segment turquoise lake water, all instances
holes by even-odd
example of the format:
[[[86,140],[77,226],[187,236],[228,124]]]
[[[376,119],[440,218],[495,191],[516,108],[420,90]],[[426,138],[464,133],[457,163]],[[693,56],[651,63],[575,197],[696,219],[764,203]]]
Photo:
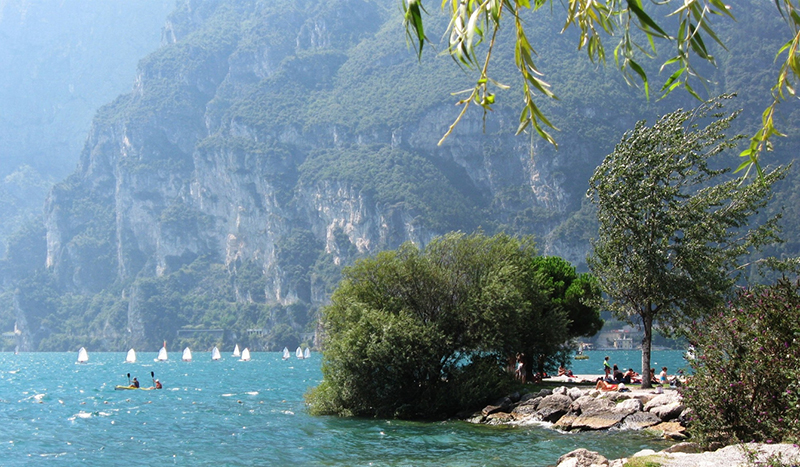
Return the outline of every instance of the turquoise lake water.
[[[282,360],[279,353],[253,353],[251,362],[241,362],[230,356],[230,349],[221,361],[211,361],[209,353],[195,352],[193,362],[181,362],[179,353],[173,351],[168,362],[154,362],[156,352],[138,353],[138,363],[124,363],[125,353],[90,353],[89,364],[75,365],[76,353],[0,353],[0,466],[47,465],[103,466],[120,465],[275,466],[552,466],[560,455],[582,446],[612,458],[626,456],[645,448],[663,449],[667,444],[639,432],[623,431],[565,434],[543,426],[513,427],[478,426],[459,421],[433,422],[413,422],[309,416],[304,409],[303,393],[321,380],[320,354],[313,354],[309,360]],[[606,353],[618,365],[639,368],[640,352],[589,352],[590,359],[573,363],[575,373],[599,373]],[[127,372],[149,387],[151,370],[166,388],[159,391],[115,391],[113,386],[127,384]],[[654,362],[674,368],[685,366],[680,352],[654,352]]]

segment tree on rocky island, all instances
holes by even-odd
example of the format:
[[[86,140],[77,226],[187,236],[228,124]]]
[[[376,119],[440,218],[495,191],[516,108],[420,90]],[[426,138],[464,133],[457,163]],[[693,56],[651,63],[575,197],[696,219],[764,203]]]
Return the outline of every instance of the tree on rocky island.
[[[507,370],[508,357],[520,352],[536,357],[537,365],[553,370],[572,348],[568,343],[573,332],[589,332],[597,327],[599,312],[597,308],[576,306],[581,294],[596,293],[586,301],[598,298],[599,290],[589,278],[566,271],[565,278],[547,276],[547,270],[564,270],[542,264],[538,257],[531,237],[516,238],[503,234],[495,235],[452,233],[436,239],[422,249],[408,242],[395,251],[385,251],[357,262],[343,271],[343,280],[322,312],[322,324],[324,332],[323,381],[307,395],[312,413],[407,418],[436,418],[477,406],[508,389],[514,378]],[[584,319],[591,324],[571,324]]]
[[[742,136],[726,137],[724,133],[738,113],[722,115],[723,101],[731,96],[723,96],[688,111],[678,110],[664,116],[650,128],[642,121],[637,123],[635,129],[625,134],[615,149],[596,170],[590,181],[589,195],[598,208],[599,232],[588,260],[589,266],[607,296],[609,308],[617,317],[633,322],[638,320],[643,328],[642,353],[643,387],[650,387],[650,355],[654,322],[665,326],[665,330],[682,326],[686,320],[700,316],[719,305],[739,277],[742,257],[752,250],[777,240],[775,217],[758,227],[748,228],[749,218],[767,204],[772,183],[784,176],[786,170],[781,168],[770,171],[748,184],[732,177],[725,177],[730,171],[726,169],[715,170],[709,165],[710,160],[737,145]]]

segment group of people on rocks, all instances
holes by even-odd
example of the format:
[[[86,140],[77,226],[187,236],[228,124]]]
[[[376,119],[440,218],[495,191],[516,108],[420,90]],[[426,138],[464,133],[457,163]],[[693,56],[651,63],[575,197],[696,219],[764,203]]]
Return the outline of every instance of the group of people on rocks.
[[[621,371],[616,364],[612,365],[609,363],[610,357],[606,356],[603,363],[605,376],[598,378],[596,388],[608,391],[617,390],[620,384],[642,384],[642,377],[631,368],[624,372]],[[681,382],[678,376],[672,378],[668,378],[667,367],[662,367],[661,371],[657,376],[654,368],[650,368],[650,384],[663,386],[668,384],[671,385],[680,386]]]

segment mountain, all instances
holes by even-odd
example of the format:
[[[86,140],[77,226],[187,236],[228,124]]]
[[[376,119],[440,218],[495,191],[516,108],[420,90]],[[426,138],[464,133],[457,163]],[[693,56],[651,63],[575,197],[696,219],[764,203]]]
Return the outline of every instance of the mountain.
[[[424,245],[434,236],[453,230],[536,234],[544,254],[558,254],[582,266],[594,227],[591,209],[585,205],[586,182],[598,163],[637,120],[694,104],[684,93],[648,103],[641,91],[627,86],[615,70],[594,66],[575,50],[575,36],[559,33],[558,18],[539,13],[529,32],[539,51],[538,60],[561,100],[542,103],[558,129],[559,150],[528,135],[514,136],[518,119],[513,85],[488,117],[471,111],[441,146],[436,144],[460,111],[449,93],[469,87],[471,77],[447,58],[428,52],[420,60],[406,47],[397,3],[389,0],[188,0],[179,2],[163,29],[162,47],[139,62],[133,89],[97,111],[76,171],[53,188],[45,204],[44,222],[14,236],[0,268],[5,293],[0,298],[0,327],[20,328],[22,350],[157,348],[166,339],[174,348],[236,341],[257,348],[278,349],[312,339],[316,313],[337,283],[340,268],[358,258],[411,241]],[[744,27],[756,42],[723,28],[732,52],[722,57],[709,93],[743,87],[741,128],[749,129],[769,96],[769,63],[756,73],[737,59],[761,60],[751,49],[777,50],[776,21],[769,18]],[[495,56],[496,76],[510,85],[518,84],[507,46]],[[793,135],[778,143],[773,161],[788,160],[797,142]],[[428,37],[440,37],[447,19],[433,14]],[[788,112],[783,121],[791,128],[796,116]],[[509,44],[511,30],[501,33],[501,44]]]
[[[48,1],[4,0],[0,6],[0,163],[0,258],[4,255],[8,236],[25,224],[41,217],[44,201],[53,184],[73,171],[97,108],[129,89],[139,59],[157,48],[161,39],[160,29],[175,3],[170,0],[138,0],[134,2],[110,2],[103,0],[78,0]]]

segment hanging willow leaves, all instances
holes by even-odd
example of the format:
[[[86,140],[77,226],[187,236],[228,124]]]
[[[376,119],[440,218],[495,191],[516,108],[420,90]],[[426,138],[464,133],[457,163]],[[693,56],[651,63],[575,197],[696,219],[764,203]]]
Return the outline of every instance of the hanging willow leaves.
[[[640,0],[568,0],[563,2],[565,17],[562,33],[572,27],[578,30],[577,50],[585,50],[591,61],[606,64],[605,40],[616,41],[613,54],[615,63],[629,84],[642,86],[645,96],[649,98],[650,80],[638,56],[656,58],[657,43],[673,51],[660,67],[670,75],[660,88],[661,99],[679,87],[702,101],[695,89],[697,81],[705,86],[707,81],[696,68],[695,61],[717,65],[708,47],[711,42],[726,48],[713,28],[712,18],[735,19],[730,6],[721,0],[666,0],[649,4],[646,9]],[[464,115],[471,102],[483,108],[484,118],[497,99],[487,86],[497,84],[488,73],[496,34],[503,22],[512,22],[515,29],[515,63],[520,76],[523,99],[519,128],[520,132],[532,127],[541,137],[555,146],[556,142],[547,129],[556,129],[539,107],[540,98],[556,99],[535,61],[536,51],[525,32],[523,16],[549,3],[551,12],[558,4],[541,0],[443,0],[442,6],[450,15],[448,52],[461,67],[478,70],[478,77],[468,97],[457,102],[464,107],[439,143],[445,140]],[[800,60],[797,55],[800,42],[800,6],[791,0],[775,0],[776,9],[790,29],[792,37],[775,55],[782,65],[772,89],[773,101],[763,114],[761,126],[741,155],[745,160],[738,170],[756,168],[760,174],[759,154],[768,149],[771,136],[782,134],[775,128],[774,115],[779,103],[795,95],[795,82],[800,76]],[[421,56],[426,40],[423,27],[422,0],[403,0],[404,25],[417,53]],[[673,32],[662,27],[667,17],[673,17],[677,26]],[[491,37],[484,49],[478,46]]]

